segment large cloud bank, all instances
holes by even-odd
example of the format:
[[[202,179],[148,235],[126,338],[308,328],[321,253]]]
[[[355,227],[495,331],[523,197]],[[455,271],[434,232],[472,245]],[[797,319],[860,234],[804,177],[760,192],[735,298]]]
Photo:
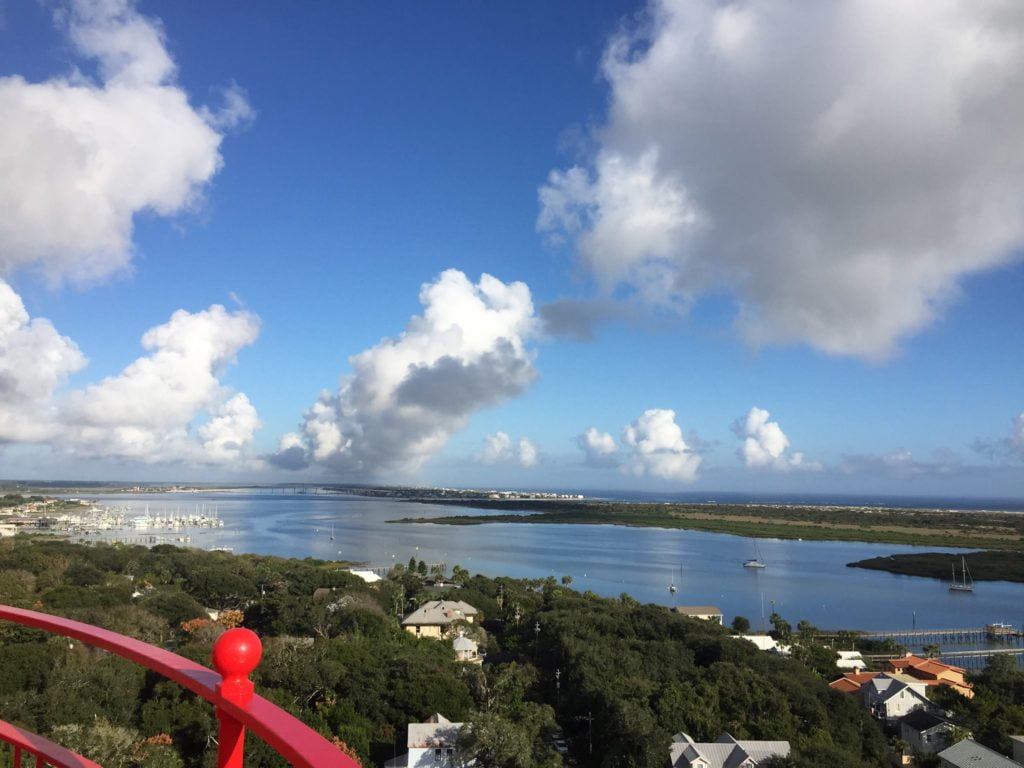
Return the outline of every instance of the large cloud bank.
[[[472,413],[521,393],[536,377],[528,342],[536,335],[538,324],[528,286],[520,282],[506,283],[486,274],[475,284],[458,270],[447,270],[420,291],[423,314],[412,317],[400,337],[386,339],[349,359],[353,373],[344,378],[337,393],[325,391],[305,415],[300,432],[283,436],[277,454],[268,458],[275,465],[296,470],[316,463],[336,472],[365,475],[391,470],[413,472],[446,443],[450,435],[462,428]]]
[[[665,480],[690,483],[696,480],[702,459],[684,440],[682,430],[676,421],[676,412],[670,409],[647,409],[638,419],[624,427],[622,434],[622,446],[618,445],[610,434],[591,427],[577,438],[577,445],[584,452],[586,464],[597,467],[617,467],[621,473],[638,477],[649,476]]]
[[[573,242],[583,264],[607,292],[626,285],[646,300],[684,306],[703,294],[729,292],[738,300],[738,330],[753,344],[806,342],[828,353],[878,359],[890,354],[899,340],[927,326],[956,294],[961,277],[1008,261],[1024,241],[1024,5],[1014,0],[908,0],[896,4],[849,0],[809,5],[795,0],[734,2],[653,0],[646,25],[617,35],[606,51],[602,70],[611,88],[610,110],[595,153],[587,165],[553,171],[540,192],[539,228]]]
[[[799,452],[789,453],[790,442],[777,421],[770,421],[770,413],[766,410],[755,406],[750,409],[748,413],[733,424],[733,431],[743,441],[737,453],[747,467],[772,469],[782,471],[801,469],[821,470],[821,464],[806,461],[803,453]]]
[[[0,206],[0,274],[32,266],[50,280],[92,281],[128,267],[132,255],[132,215],[145,209],[168,216],[189,208],[222,164],[219,148],[223,136],[219,129],[252,115],[251,108],[236,90],[229,93],[226,109],[218,113],[191,107],[186,93],[174,84],[175,64],[166,50],[159,22],[140,16],[128,0],[76,0],[60,16],[76,52],[97,62],[100,80],[96,82],[77,70],[43,82],[31,83],[18,76],[0,77]]]
[[[240,461],[260,422],[248,398],[223,386],[219,377],[238,351],[258,336],[259,319],[246,312],[229,312],[217,304],[202,312],[176,311],[167,323],[148,330],[141,341],[148,352],[118,373],[80,391],[64,391],[67,379],[87,364],[82,351],[44,318],[31,318],[19,296],[3,278],[16,270],[30,270],[52,283],[96,280],[125,269],[132,257],[132,217],[143,209],[169,216],[190,208],[222,163],[219,151],[223,130],[253,115],[238,89],[228,91],[224,110],[191,107],[186,93],[174,83],[175,65],[167,51],[159,22],[139,15],[129,0],[76,0],[58,10],[57,18],[77,53],[97,64],[98,82],[77,70],[45,82],[31,83],[18,76],[0,77],[0,310],[0,443],[48,443],[61,450],[83,457],[222,464]]]

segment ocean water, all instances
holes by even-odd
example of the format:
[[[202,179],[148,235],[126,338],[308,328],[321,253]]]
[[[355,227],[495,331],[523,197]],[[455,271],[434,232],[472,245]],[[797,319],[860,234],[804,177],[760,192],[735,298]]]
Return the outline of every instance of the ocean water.
[[[173,513],[215,508],[226,525],[221,529],[190,529],[191,547],[230,547],[234,552],[355,561],[378,567],[407,562],[411,556],[432,563],[458,564],[475,573],[526,578],[571,575],[573,588],[615,597],[624,592],[645,603],[719,606],[729,622],[736,614],[747,617],[755,628],[766,626],[766,617],[776,610],[794,625],[803,618],[822,628],[879,630],[975,627],[998,621],[1024,626],[1024,583],[978,582],[974,593],[950,593],[946,582],[846,567],[848,563],[874,556],[923,551],[959,551],[885,544],[761,539],[756,545],[767,569],[745,569],[741,562],[753,555],[755,542],[745,537],[692,531],[603,525],[499,524],[460,526],[391,523],[403,517],[432,517],[453,514],[453,507],[365,497],[255,490],[199,493],[121,494],[90,497],[103,504],[124,509],[130,515]],[[143,532],[124,531],[107,535],[137,539]],[[679,588],[674,595],[667,590],[670,582]],[[459,507],[454,512],[467,514],[473,511]]]

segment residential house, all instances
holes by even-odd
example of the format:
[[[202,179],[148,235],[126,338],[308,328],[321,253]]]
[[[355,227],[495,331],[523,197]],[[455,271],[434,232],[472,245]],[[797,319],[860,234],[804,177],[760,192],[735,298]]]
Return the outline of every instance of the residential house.
[[[971,739],[964,739],[938,753],[942,768],[1021,768],[1021,764],[979,744]]]
[[[865,705],[875,718],[891,723],[917,709],[929,709],[933,706],[927,695],[927,687],[923,682],[889,673],[880,673],[863,684],[861,690]]]
[[[403,619],[402,626],[410,633],[419,636],[441,638],[447,636],[454,623],[460,620],[473,623],[478,613],[477,609],[463,601],[439,600],[426,602]]]
[[[966,681],[966,670],[960,667],[946,664],[935,659],[927,659],[908,653],[905,657],[890,660],[886,662],[886,670],[901,673],[916,678],[925,682],[929,685],[946,685],[951,687],[966,698],[973,698],[973,685]]]
[[[842,677],[829,683],[829,687],[837,690],[841,692],[853,695],[860,695],[864,684],[880,674],[879,672],[858,672],[854,673],[844,673]]]
[[[917,709],[902,718],[899,723],[900,733],[900,738],[907,742],[912,753],[933,753],[941,751],[950,745],[955,725],[937,714],[923,709]]]
[[[385,762],[385,768],[451,768],[474,765],[475,761],[461,761],[458,754],[458,737],[465,723],[452,723],[439,713],[435,713],[425,723],[409,723],[407,735],[407,753]]]
[[[676,733],[670,747],[671,768],[756,768],[774,756],[787,757],[791,751],[789,741],[739,741],[724,731],[714,743],[697,743],[686,733]]]
[[[708,605],[701,605],[689,606],[679,605],[672,608],[675,613],[694,618],[712,621],[722,625],[724,622],[724,615],[719,607]]]

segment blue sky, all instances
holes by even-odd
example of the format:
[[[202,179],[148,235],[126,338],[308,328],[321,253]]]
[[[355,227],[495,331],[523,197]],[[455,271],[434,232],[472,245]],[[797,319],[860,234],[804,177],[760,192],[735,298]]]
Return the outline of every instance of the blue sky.
[[[898,12],[837,0],[803,14],[798,3],[628,2],[415,5],[394,3],[249,4],[84,1],[0,4],[0,142],[0,435],[0,476],[33,478],[340,481],[698,491],[798,491],[1019,496],[1024,485],[1024,358],[1021,354],[1024,200],[1024,44],[1024,15],[1013,5],[908,3]]]

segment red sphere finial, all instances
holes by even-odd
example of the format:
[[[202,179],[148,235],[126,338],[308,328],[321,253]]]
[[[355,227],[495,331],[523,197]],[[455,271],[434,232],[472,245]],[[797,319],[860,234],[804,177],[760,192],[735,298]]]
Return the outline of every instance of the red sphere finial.
[[[262,645],[258,636],[249,629],[235,628],[227,631],[218,638],[214,645],[212,656],[214,666],[223,678],[220,688],[221,694],[241,705],[251,699],[253,687],[247,676],[258,666],[262,653]]]

